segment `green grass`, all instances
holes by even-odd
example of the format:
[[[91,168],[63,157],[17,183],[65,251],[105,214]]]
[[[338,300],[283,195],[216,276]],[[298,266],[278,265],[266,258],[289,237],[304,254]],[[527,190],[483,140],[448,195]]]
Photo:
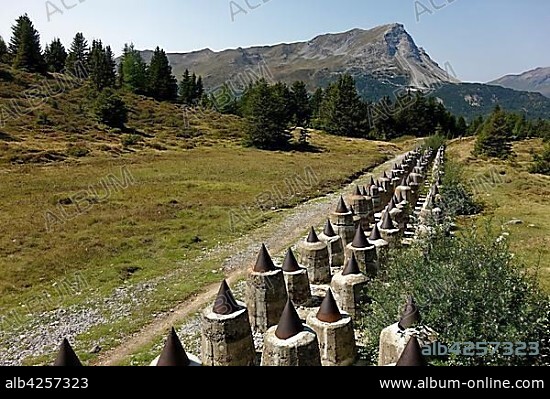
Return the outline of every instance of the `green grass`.
[[[462,221],[463,224],[474,223],[479,226],[487,223],[510,234],[509,239],[511,250],[531,271],[539,273],[541,287],[550,292],[550,200],[550,176],[528,174],[528,169],[532,161],[531,151],[539,152],[542,148],[542,140],[529,140],[517,143],[513,146],[516,157],[513,161],[483,160],[474,158],[471,154],[474,143],[473,139],[454,141],[449,147],[449,156],[464,165],[469,186],[476,189],[476,198],[486,204],[482,216]],[[515,219],[522,220],[521,224],[505,224]]]
[[[239,210],[241,206],[253,207],[252,215],[259,216],[260,210],[254,207],[255,198],[262,193],[275,191],[274,186],[284,194],[280,206],[287,206],[336,188],[349,176],[384,159],[379,149],[393,152],[396,148],[370,142],[352,142],[343,145],[344,140],[316,134],[313,142],[320,147],[326,146],[326,151],[318,154],[264,152],[232,146],[202,147],[182,152],[168,152],[161,154],[128,155],[119,159],[100,157],[87,158],[77,163],[46,166],[13,166],[1,168],[2,191],[0,195],[3,211],[0,215],[0,263],[0,305],[7,306],[16,302],[23,295],[64,276],[69,276],[78,271],[94,271],[85,277],[91,280],[90,285],[112,288],[126,279],[128,268],[138,268],[131,278],[148,278],[169,271],[176,260],[195,255],[205,248],[213,247],[219,242],[235,236],[230,229],[229,212]],[[61,219],[60,203],[65,203],[77,193],[84,192],[90,198],[89,186],[96,187],[100,198],[107,193],[100,182],[111,174],[121,178],[122,166],[130,172],[136,183],[125,189],[119,189],[108,199],[93,205],[88,211],[65,222],[51,221],[52,230],[47,232],[45,214],[50,211]],[[304,176],[304,167],[310,167],[318,177],[320,183],[314,187],[306,187],[297,195],[291,195],[283,181],[297,175]],[[78,214],[77,206],[69,204],[62,207],[69,215]],[[251,227],[244,222],[236,226],[241,232]],[[81,204],[88,207],[88,199]],[[263,219],[254,217],[251,221]]]
[[[111,130],[94,122],[88,110],[88,88],[78,87],[46,98],[40,107],[8,120],[0,130],[0,312],[4,317],[2,328],[9,331],[32,322],[34,314],[62,307],[85,307],[88,299],[100,300],[111,295],[117,288],[156,280],[154,292],[143,292],[143,304],[133,308],[128,316],[113,320],[100,305],[100,310],[108,322],[94,327],[77,338],[77,347],[84,360],[93,361],[95,356],[87,353],[93,343],[100,342],[104,350],[122,343],[125,338],[153,321],[155,313],[166,312],[220,279],[219,269],[225,255],[199,262],[193,262],[207,250],[233,241],[251,229],[279,216],[282,209],[337,189],[354,176],[413,146],[413,142],[393,144],[330,136],[320,132],[312,132],[311,142],[314,152],[268,152],[242,147],[242,120],[212,112],[183,114],[177,105],[162,103],[125,93],[124,97],[131,111],[126,131]],[[25,89],[56,81],[10,70],[11,78],[0,73],[0,107],[14,98],[25,107],[30,106],[22,94]],[[131,177],[124,188],[112,186],[109,197],[102,183],[114,177],[122,180],[121,169]],[[29,364],[48,364],[52,358],[52,354],[25,360]],[[300,188],[289,190],[286,182],[296,183],[303,180]],[[230,224],[232,214],[246,216],[234,224]],[[274,195],[280,198],[274,203],[268,199]],[[263,207],[258,206],[258,197],[263,198]]]

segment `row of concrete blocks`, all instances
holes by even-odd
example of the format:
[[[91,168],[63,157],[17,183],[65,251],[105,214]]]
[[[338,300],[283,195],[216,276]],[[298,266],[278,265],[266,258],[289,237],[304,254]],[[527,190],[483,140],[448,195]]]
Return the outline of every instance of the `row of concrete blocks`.
[[[257,360],[251,331],[265,333],[261,364],[275,366],[351,365],[356,359],[356,349],[352,317],[356,314],[368,281],[376,276],[379,267],[379,263],[390,243],[403,233],[401,224],[397,222],[393,229],[389,229],[380,222],[372,227],[371,235],[367,238],[361,221],[353,220],[354,238],[346,242],[343,237],[335,233],[329,220],[324,231],[319,235],[312,229],[308,237],[298,245],[300,265],[290,248],[281,267],[276,267],[264,245],[261,250],[255,267],[249,270],[246,287],[246,303],[236,302],[227,287],[223,295],[223,285],[217,300],[224,306],[233,303],[235,308],[233,313],[221,315],[215,311],[216,306],[203,312],[202,362],[206,365],[255,365]],[[429,328],[423,328],[424,334],[419,334],[414,324],[403,328],[400,322],[386,328],[381,332],[379,365],[388,365],[397,363],[409,346],[419,347],[417,337],[425,344],[437,335]],[[294,305],[310,305],[312,298],[310,284],[330,284],[337,301],[329,288],[321,309],[327,301],[333,300],[338,316],[335,320],[321,320],[317,309],[310,309],[303,325],[301,320],[295,322],[302,326],[289,336],[278,336],[278,330],[290,320],[298,318]],[[417,203],[416,192],[410,186],[400,185],[395,188],[403,200],[392,209],[381,212],[389,212],[393,219],[400,221],[399,212],[405,213],[407,203]],[[344,216],[347,229],[353,212],[342,212],[342,203],[333,215],[337,221]],[[419,185],[424,181],[422,173],[428,162],[417,166],[417,181]],[[347,264],[346,269],[338,271],[332,277],[331,267],[338,267]],[[356,207],[361,210],[361,199],[354,196]],[[411,309],[406,307],[404,317],[410,317]]]

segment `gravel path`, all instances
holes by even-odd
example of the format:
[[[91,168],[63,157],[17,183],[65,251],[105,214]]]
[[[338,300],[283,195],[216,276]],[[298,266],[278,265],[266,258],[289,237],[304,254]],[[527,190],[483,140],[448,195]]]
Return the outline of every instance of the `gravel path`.
[[[87,331],[98,324],[110,324],[130,315],[154,297],[158,285],[182,277],[187,261],[181,261],[174,273],[142,283],[117,288],[108,298],[93,297],[76,306],[34,315],[27,325],[0,331],[0,366],[10,366],[21,365],[25,358],[47,354],[54,351],[64,337],[74,337]],[[221,272],[226,276],[230,284],[236,284],[244,275],[247,266],[255,261],[261,242],[265,243],[274,258],[281,257],[287,248],[294,245],[307,231],[310,226],[322,226],[341,194],[350,192],[354,184],[365,184],[370,177],[369,172],[340,191],[307,202],[282,212],[281,217],[238,239],[230,244],[224,244],[206,252],[195,262],[223,259]],[[171,326],[181,324],[182,320],[187,320],[180,330],[181,335],[189,338],[192,351],[198,341],[200,326],[196,317],[188,317],[198,311],[213,299],[219,287],[218,283],[205,288],[202,293],[194,297],[165,314],[153,315],[156,320],[136,334],[125,339],[124,343],[100,355],[97,361],[98,365],[114,365],[125,359],[138,349],[166,332]],[[373,173],[377,175],[402,159],[403,154],[373,169]],[[243,287],[238,285],[234,289],[238,291]],[[98,341],[96,346],[101,346],[102,342]]]

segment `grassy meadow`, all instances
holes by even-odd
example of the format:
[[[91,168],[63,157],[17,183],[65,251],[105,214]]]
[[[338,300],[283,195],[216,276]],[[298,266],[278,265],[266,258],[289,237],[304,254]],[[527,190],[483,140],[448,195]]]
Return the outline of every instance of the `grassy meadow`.
[[[477,200],[481,201],[485,206],[483,214],[479,217],[465,219],[460,222],[464,225],[475,225],[479,228],[485,228],[487,224],[496,229],[501,229],[508,234],[511,251],[532,271],[539,274],[541,285],[545,290],[550,292],[550,211],[550,177],[541,175],[530,174],[527,169],[532,162],[532,153],[540,152],[543,140],[537,139],[514,143],[515,158],[510,161],[482,160],[471,156],[475,140],[474,138],[454,141],[449,147],[449,156],[464,166],[466,183],[475,194]]]

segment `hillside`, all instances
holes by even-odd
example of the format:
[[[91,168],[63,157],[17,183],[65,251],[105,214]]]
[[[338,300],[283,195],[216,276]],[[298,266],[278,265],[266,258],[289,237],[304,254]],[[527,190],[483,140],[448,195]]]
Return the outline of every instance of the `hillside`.
[[[489,225],[496,231],[503,231],[508,234],[511,250],[523,264],[533,272],[537,273],[541,285],[546,291],[550,291],[550,236],[548,232],[550,228],[550,204],[548,200],[550,193],[550,177],[542,175],[530,174],[528,170],[533,158],[532,154],[539,152],[543,145],[540,139],[522,141],[515,143],[513,149],[516,155],[513,162],[502,161],[494,159],[484,160],[472,156],[475,142],[474,138],[454,140],[449,146],[448,156],[465,167],[466,185],[485,206],[483,214],[473,219],[467,218],[461,222],[469,226],[471,222],[481,230]]]
[[[46,163],[74,158],[77,154],[120,156],[138,151],[153,152],[191,148],[202,143],[220,140],[240,140],[242,136],[242,121],[238,118],[203,110],[200,116],[190,112],[185,115],[178,105],[157,102],[149,98],[126,93],[123,98],[130,111],[126,131],[113,130],[97,124],[89,112],[93,99],[86,87],[64,75],[50,75],[46,77],[12,70],[0,65],[0,163]]]
[[[507,75],[505,76],[490,82],[487,84],[500,86],[516,90],[541,93],[545,96],[550,98],[550,67],[545,68],[539,68],[516,75]]]
[[[550,99],[545,97],[539,93],[521,92],[501,87],[474,83],[461,83],[459,84],[445,84],[430,94],[442,100],[444,104],[450,111],[456,115],[462,115],[471,120],[478,115],[489,115],[498,103],[504,110],[523,113],[530,119],[543,118],[550,118]]]

